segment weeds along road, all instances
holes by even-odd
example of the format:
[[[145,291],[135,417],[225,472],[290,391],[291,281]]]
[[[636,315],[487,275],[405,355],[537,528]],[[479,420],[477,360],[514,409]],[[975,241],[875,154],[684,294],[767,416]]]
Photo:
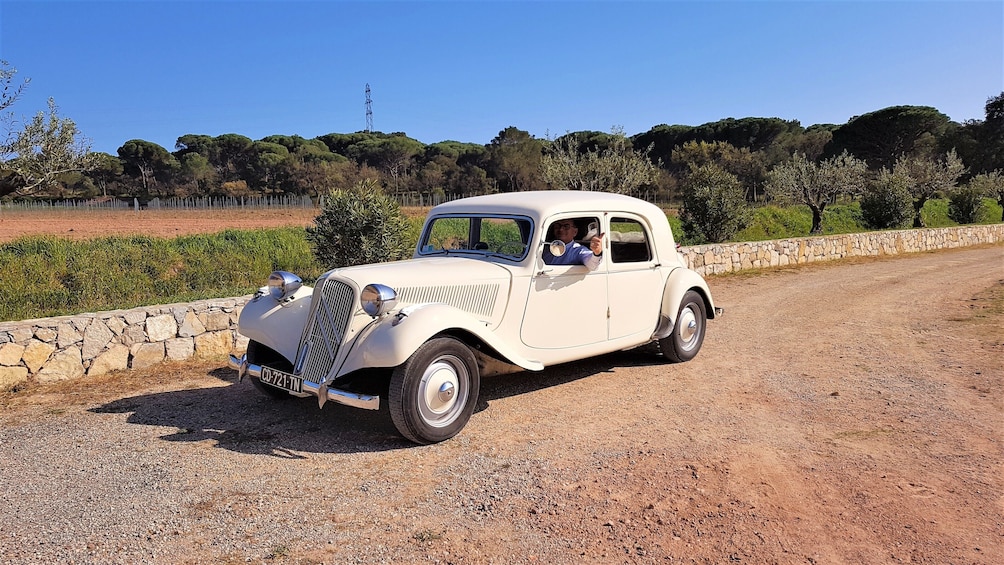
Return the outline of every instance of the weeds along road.
[[[726,316],[711,322],[702,353],[691,363],[668,366],[649,348],[528,373],[485,379],[479,410],[457,439],[419,448],[397,438],[386,411],[368,412],[308,400],[269,401],[220,363],[176,365],[10,393],[0,401],[0,544],[5,563],[559,563],[1002,563],[1004,554],[1004,247],[996,246],[714,278],[709,283]]]

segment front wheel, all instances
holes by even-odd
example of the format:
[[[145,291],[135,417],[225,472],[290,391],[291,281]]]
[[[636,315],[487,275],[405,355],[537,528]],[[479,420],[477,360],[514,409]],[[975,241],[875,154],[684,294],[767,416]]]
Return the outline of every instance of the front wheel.
[[[665,338],[659,340],[660,349],[665,357],[673,362],[685,362],[694,358],[700,350],[704,338],[707,319],[705,303],[700,294],[690,289],[683,297],[672,333]]]
[[[414,442],[424,444],[440,442],[455,436],[469,421],[478,399],[480,383],[479,369],[474,355],[465,344],[453,338],[443,337],[429,340],[416,350],[405,363],[395,368],[391,377],[388,397],[390,413],[394,424],[401,435]]]

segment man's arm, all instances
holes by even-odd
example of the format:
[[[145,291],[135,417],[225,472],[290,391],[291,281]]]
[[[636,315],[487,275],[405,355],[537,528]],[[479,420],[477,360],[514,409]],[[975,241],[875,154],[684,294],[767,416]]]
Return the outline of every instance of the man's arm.
[[[602,252],[603,248],[602,239],[605,234],[601,234],[592,238],[588,248],[584,247],[580,248],[580,258],[583,264],[591,271],[597,269],[602,260]]]

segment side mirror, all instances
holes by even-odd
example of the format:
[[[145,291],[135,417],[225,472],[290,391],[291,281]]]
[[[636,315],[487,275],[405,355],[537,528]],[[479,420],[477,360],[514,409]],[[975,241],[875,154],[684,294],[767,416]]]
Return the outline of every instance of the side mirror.
[[[566,245],[560,240],[556,239],[549,244],[549,250],[552,256],[556,257],[560,257],[565,253],[566,249]]]

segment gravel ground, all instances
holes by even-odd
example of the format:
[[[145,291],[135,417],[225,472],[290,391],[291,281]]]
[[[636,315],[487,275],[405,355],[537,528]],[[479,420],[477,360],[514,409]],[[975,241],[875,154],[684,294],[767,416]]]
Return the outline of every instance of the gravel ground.
[[[397,437],[386,411],[370,412],[306,400],[270,401],[219,363],[168,364],[148,370],[46,386],[0,395],[0,545],[4,563],[669,563],[1004,563],[1004,247],[998,246],[713,278],[709,284],[727,315],[711,322],[703,351],[692,363],[667,366],[650,348],[484,381],[479,409],[461,435],[443,444],[417,447]]]

